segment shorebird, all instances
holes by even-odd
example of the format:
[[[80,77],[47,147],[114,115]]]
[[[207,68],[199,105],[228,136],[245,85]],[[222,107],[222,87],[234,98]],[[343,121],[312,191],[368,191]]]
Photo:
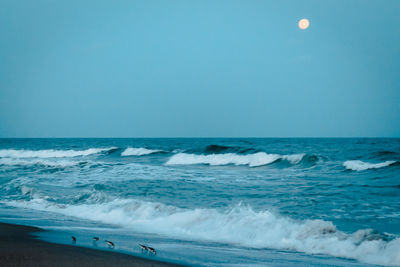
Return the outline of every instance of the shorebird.
[[[140,248],[141,246],[142,253],[144,251],[148,251],[148,247],[142,244],[139,244]]]
[[[107,245],[111,248],[114,248],[115,246],[113,242],[107,240],[105,241]]]
[[[150,247],[148,247],[148,250],[155,255],[156,255],[156,250],[154,248]]]
[[[76,237],[75,236],[71,236],[72,240],[72,243],[75,244],[76,242]]]

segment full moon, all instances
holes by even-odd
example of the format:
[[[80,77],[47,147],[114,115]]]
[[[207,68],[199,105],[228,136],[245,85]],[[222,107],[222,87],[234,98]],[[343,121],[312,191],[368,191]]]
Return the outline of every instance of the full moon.
[[[310,24],[308,19],[301,19],[298,23],[298,27],[303,30],[307,29],[309,27],[309,23]]]

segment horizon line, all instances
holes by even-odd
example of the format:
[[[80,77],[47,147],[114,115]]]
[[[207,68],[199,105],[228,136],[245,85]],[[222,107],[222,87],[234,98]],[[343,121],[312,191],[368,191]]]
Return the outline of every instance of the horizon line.
[[[311,138],[320,139],[324,138],[337,139],[358,139],[362,138],[366,139],[381,138],[400,138],[400,136],[353,136],[355,137],[347,136],[313,136],[302,136],[278,137],[274,136],[266,137],[248,136],[236,137],[196,137],[193,136],[189,137],[0,137],[0,139],[242,139],[247,138],[247,139],[251,138],[256,139],[313,139]]]

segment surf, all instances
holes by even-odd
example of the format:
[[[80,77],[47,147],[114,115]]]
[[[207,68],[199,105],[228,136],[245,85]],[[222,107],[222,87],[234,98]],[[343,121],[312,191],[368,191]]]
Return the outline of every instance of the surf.
[[[389,161],[382,162],[378,163],[372,163],[364,162],[360,160],[348,160],[343,163],[343,165],[346,169],[354,171],[363,171],[373,169],[377,169],[387,167],[392,165],[396,163],[396,161],[389,160]]]
[[[156,153],[165,152],[162,150],[151,149],[143,148],[137,148],[127,147],[121,154],[121,156],[140,156],[152,154]]]
[[[264,152],[257,152],[259,153],[247,154],[243,155],[234,153],[216,154],[205,155],[201,154],[197,154],[179,153],[174,155],[169,158],[165,165],[189,165],[202,164],[214,166],[233,165],[239,166],[240,165],[246,165],[250,167],[256,167],[270,164],[279,160],[286,160],[292,164],[296,164],[300,162],[306,154],[279,155],[281,154],[268,154]]]
[[[113,146],[108,148],[91,148],[84,150],[56,150],[52,149],[38,150],[28,150],[22,149],[18,150],[14,149],[0,149],[0,157],[5,158],[58,158],[77,157],[82,156],[80,157],[92,155],[108,151],[115,149]]]
[[[42,198],[34,198],[28,201],[11,201],[3,203],[11,206],[58,213],[69,216],[121,226],[134,231],[155,234],[187,240],[208,241],[253,248],[264,248],[296,251],[311,254],[324,254],[339,257],[354,259],[367,263],[396,266],[400,264],[400,238],[376,232],[371,229],[361,229],[353,233],[346,233],[340,230],[331,222],[318,219],[295,220],[266,210],[255,211],[249,206],[238,204],[230,208],[224,209],[197,208],[193,209],[184,208],[136,199],[113,199],[93,195],[80,204],[57,204]]]

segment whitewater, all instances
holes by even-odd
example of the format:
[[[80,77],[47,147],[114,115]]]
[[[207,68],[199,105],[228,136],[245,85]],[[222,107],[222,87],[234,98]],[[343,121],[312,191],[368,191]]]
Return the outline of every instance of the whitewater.
[[[119,246],[115,249],[143,256],[133,242],[146,242],[158,247],[161,259],[196,266],[265,266],[321,265],[330,266],[363,266],[367,265],[400,266],[400,139],[84,139],[0,139],[0,221],[22,222],[52,230],[50,235],[41,237],[53,242],[68,243],[67,238],[72,233],[82,240],[94,233],[111,237]],[[82,245],[92,246],[89,241]]]

